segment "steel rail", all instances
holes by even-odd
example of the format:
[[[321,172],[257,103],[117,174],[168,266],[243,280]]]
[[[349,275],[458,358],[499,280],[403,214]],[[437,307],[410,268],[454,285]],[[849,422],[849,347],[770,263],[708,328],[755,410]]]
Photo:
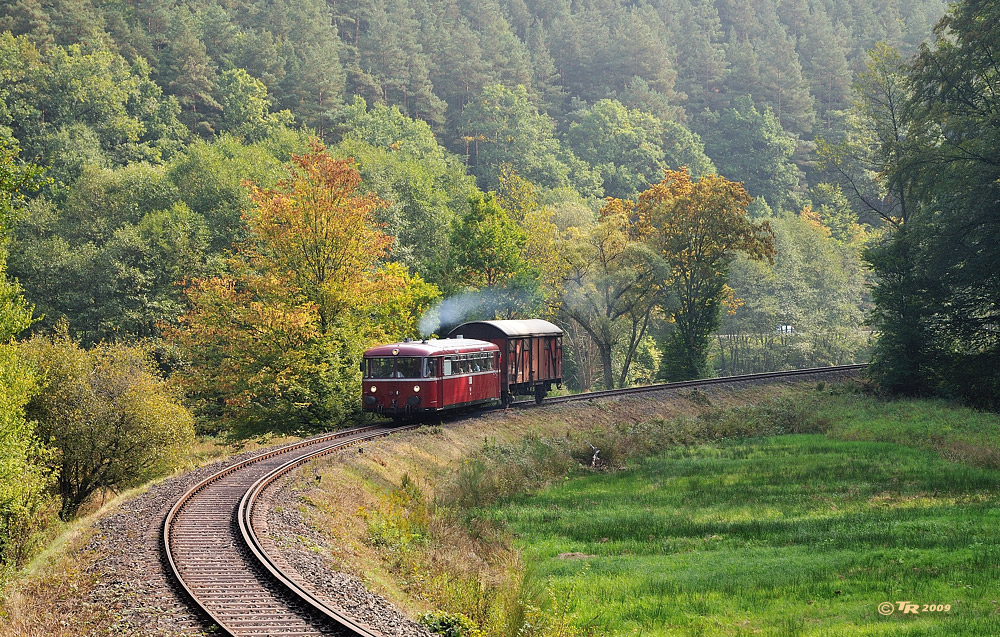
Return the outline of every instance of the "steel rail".
[[[239,527],[243,540],[260,563],[272,576],[294,595],[303,600],[319,612],[345,627],[360,637],[378,637],[381,633],[373,632],[337,610],[329,606],[283,572],[266,549],[256,532],[253,520],[256,505],[262,493],[277,480],[291,471],[312,460],[336,451],[346,445],[332,445],[295,459],[290,460],[259,479],[246,492],[240,502],[237,517]],[[389,433],[414,429],[420,425],[410,425],[392,429]],[[374,433],[356,441],[365,440],[387,435],[386,433]]]
[[[512,403],[511,407],[522,408],[533,408],[555,403],[560,403],[589,400],[598,398],[618,396],[702,386],[720,385],[739,382],[744,382],[810,375],[820,375],[861,370],[865,368],[867,364],[852,364],[847,365],[768,372],[731,376],[654,384],[644,386],[607,390],[602,390],[570,395],[547,397],[540,405],[531,400]]]
[[[249,611],[266,603],[281,606],[282,602],[277,597],[289,598],[287,586],[266,564],[254,564],[243,554],[248,551],[254,559],[259,559],[251,546],[239,546],[243,539],[234,529],[237,525],[232,518],[248,488],[257,482],[259,471],[269,470],[268,462],[293,453],[292,460],[327,453],[351,444],[401,430],[374,425],[345,430],[277,447],[228,466],[196,484],[177,500],[165,518],[162,529],[163,547],[171,572],[185,595],[226,635],[281,634],[281,627],[287,628],[285,634],[329,634],[331,630],[303,630],[302,624],[316,623],[335,626],[338,633],[371,636],[378,633],[358,632],[359,627],[346,623],[293,592],[289,601],[283,603],[287,607],[306,602],[309,617],[301,617],[295,621],[272,616],[256,620],[247,619]],[[191,580],[198,579],[190,571],[205,568],[234,569],[240,572],[219,573],[213,580],[213,587],[208,590]],[[186,511],[198,506],[208,508],[225,530],[204,528],[197,511],[187,520]],[[217,560],[226,559],[224,553],[234,551],[241,554],[233,561],[231,554],[223,566]],[[297,609],[290,609],[290,615],[304,615]],[[188,528],[178,529],[179,520]],[[223,481],[236,482],[231,485],[223,485]],[[312,449],[300,455],[295,452]]]

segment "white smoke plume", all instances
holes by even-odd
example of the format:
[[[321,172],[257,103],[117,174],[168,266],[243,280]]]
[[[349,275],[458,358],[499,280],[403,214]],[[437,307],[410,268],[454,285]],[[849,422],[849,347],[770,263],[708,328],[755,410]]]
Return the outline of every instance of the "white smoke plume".
[[[466,292],[440,301],[427,310],[421,318],[418,326],[422,336],[429,336],[437,332],[443,324],[447,326],[455,326],[463,322],[465,318],[477,310],[483,307],[487,299],[483,292]]]
[[[517,318],[527,316],[536,316],[542,300],[532,291],[512,286],[488,288],[480,291],[465,292],[442,300],[427,310],[420,320],[418,326],[422,336],[427,337],[435,333],[444,336],[437,331],[443,327],[451,329],[468,320],[500,318]]]

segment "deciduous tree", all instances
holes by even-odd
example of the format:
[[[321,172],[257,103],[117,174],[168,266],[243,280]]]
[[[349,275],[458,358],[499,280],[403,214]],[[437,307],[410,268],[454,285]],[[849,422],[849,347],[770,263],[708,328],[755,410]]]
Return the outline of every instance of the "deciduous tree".
[[[640,229],[634,224],[635,206],[631,200],[609,199],[601,210],[599,221],[580,235],[570,256],[570,267],[566,278],[564,295],[560,311],[587,333],[599,352],[604,388],[612,389],[625,383],[638,348],[649,328],[653,311],[658,306],[665,306],[663,281],[666,277],[666,269],[662,258],[644,242]]]
[[[245,216],[252,238],[242,247],[242,258],[254,269],[288,278],[301,293],[317,307],[321,331],[326,332],[344,312],[368,303],[382,291],[383,280],[375,275],[373,267],[389,254],[394,240],[375,225],[374,216],[387,203],[372,194],[362,195],[357,192],[362,178],[349,160],[335,160],[318,141],[314,143],[310,153],[293,157],[289,177],[280,181],[274,188],[261,188],[249,183],[250,197],[257,209]]]
[[[669,272],[662,284],[677,295],[677,307],[667,311],[673,325],[666,340],[660,374],[670,381],[695,378],[705,373],[707,352],[710,336],[717,326],[728,267],[738,252],[754,259],[771,259],[774,253],[772,242],[773,232],[767,222],[755,223],[746,216],[751,199],[742,185],[715,175],[705,176],[694,182],[686,171],[666,171],[664,179],[639,195],[635,210],[649,242],[668,264]]]
[[[71,516],[97,491],[105,489],[117,491],[136,485],[173,468],[177,452],[193,439],[193,419],[158,375],[148,353],[140,348],[122,345],[103,345],[85,351],[64,334],[51,339],[37,337],[21,345],[18,352],[42,381],[41,390],[27,404],[26,415],[37,422],[38,435],[57,450],[55,461],[58,472],[58,488],[63,500],[62,516]]]
[[[908,256],[916,274],[899,293],[923,302],[922,322],[931,341],[912,368],[919,382],[937,392],[958,395],[981,406],[1000,407],[1000,330],[1000,242],[1000,223],[996,203],[1000,198],[1000,136],[996,125],[1000,104],[1000,69],[996,63],[1000,56],[1000,8],[993,2],[965,0],[953,4],[936,27],[933,45],[922,47],[907,75],[912,94],[904,110],[911,140],[917,140],[894,173],[915,206],[899,240],[907,239]],[[879,359],[888,370],[898,366],[884,349]],[[883,324],[890,329],[900,324],[891,315]],[[890,307],[880,303],[880,310]]]
[[[928,329],[923,291],[927,288],[918,269],[917,236],[910,224],[918,211],[909,186],[901,177],[900,168],[913,156],[917,136],[913,135],[905,113],[911,90],[900,53],[886,45],[880,45],[870,51],[867,67],[856,79],[854,88],[855,102],[847,118],[848,127],[845,139],[837,144],[820,143],[819,150],[825,164],[857,207],[873,222],[888,228],[888,233],[864,254],[878,278],[871,294],[876,305],[870,319],[879,335],[868,372],[886,391],[913,394],[929,393],[936,382],[926,368],[932,339]]]

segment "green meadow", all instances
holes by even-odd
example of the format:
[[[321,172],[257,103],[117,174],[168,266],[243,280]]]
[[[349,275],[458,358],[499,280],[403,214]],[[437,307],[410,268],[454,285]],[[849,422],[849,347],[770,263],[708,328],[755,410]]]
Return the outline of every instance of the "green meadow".
[[[996,417],[932,401],[886,403],[856,395],[827,397],[815,407],[828,424],[825,434],[794,434],[674,448],[615,472],[575,476],[534,495],[515,498],[490,512],[516,534],[541,595],[574,633],[598,635],[1000,635],[1000,520],[996,492],[1000,477],[994,463],[999,436]],[[898,602],[917,604],[919,613],[903,613]],[[891,616],[878,613],[884,602],[894,606]]]

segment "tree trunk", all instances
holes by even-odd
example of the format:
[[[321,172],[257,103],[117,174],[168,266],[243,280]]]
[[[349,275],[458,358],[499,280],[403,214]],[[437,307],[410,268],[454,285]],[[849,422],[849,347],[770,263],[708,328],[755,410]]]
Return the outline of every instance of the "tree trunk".
[[[599,345],[603,368],[603,380],[605,388],[609,390],[614,389],[614,377],[612,363],[612,352],[610,346]]]

